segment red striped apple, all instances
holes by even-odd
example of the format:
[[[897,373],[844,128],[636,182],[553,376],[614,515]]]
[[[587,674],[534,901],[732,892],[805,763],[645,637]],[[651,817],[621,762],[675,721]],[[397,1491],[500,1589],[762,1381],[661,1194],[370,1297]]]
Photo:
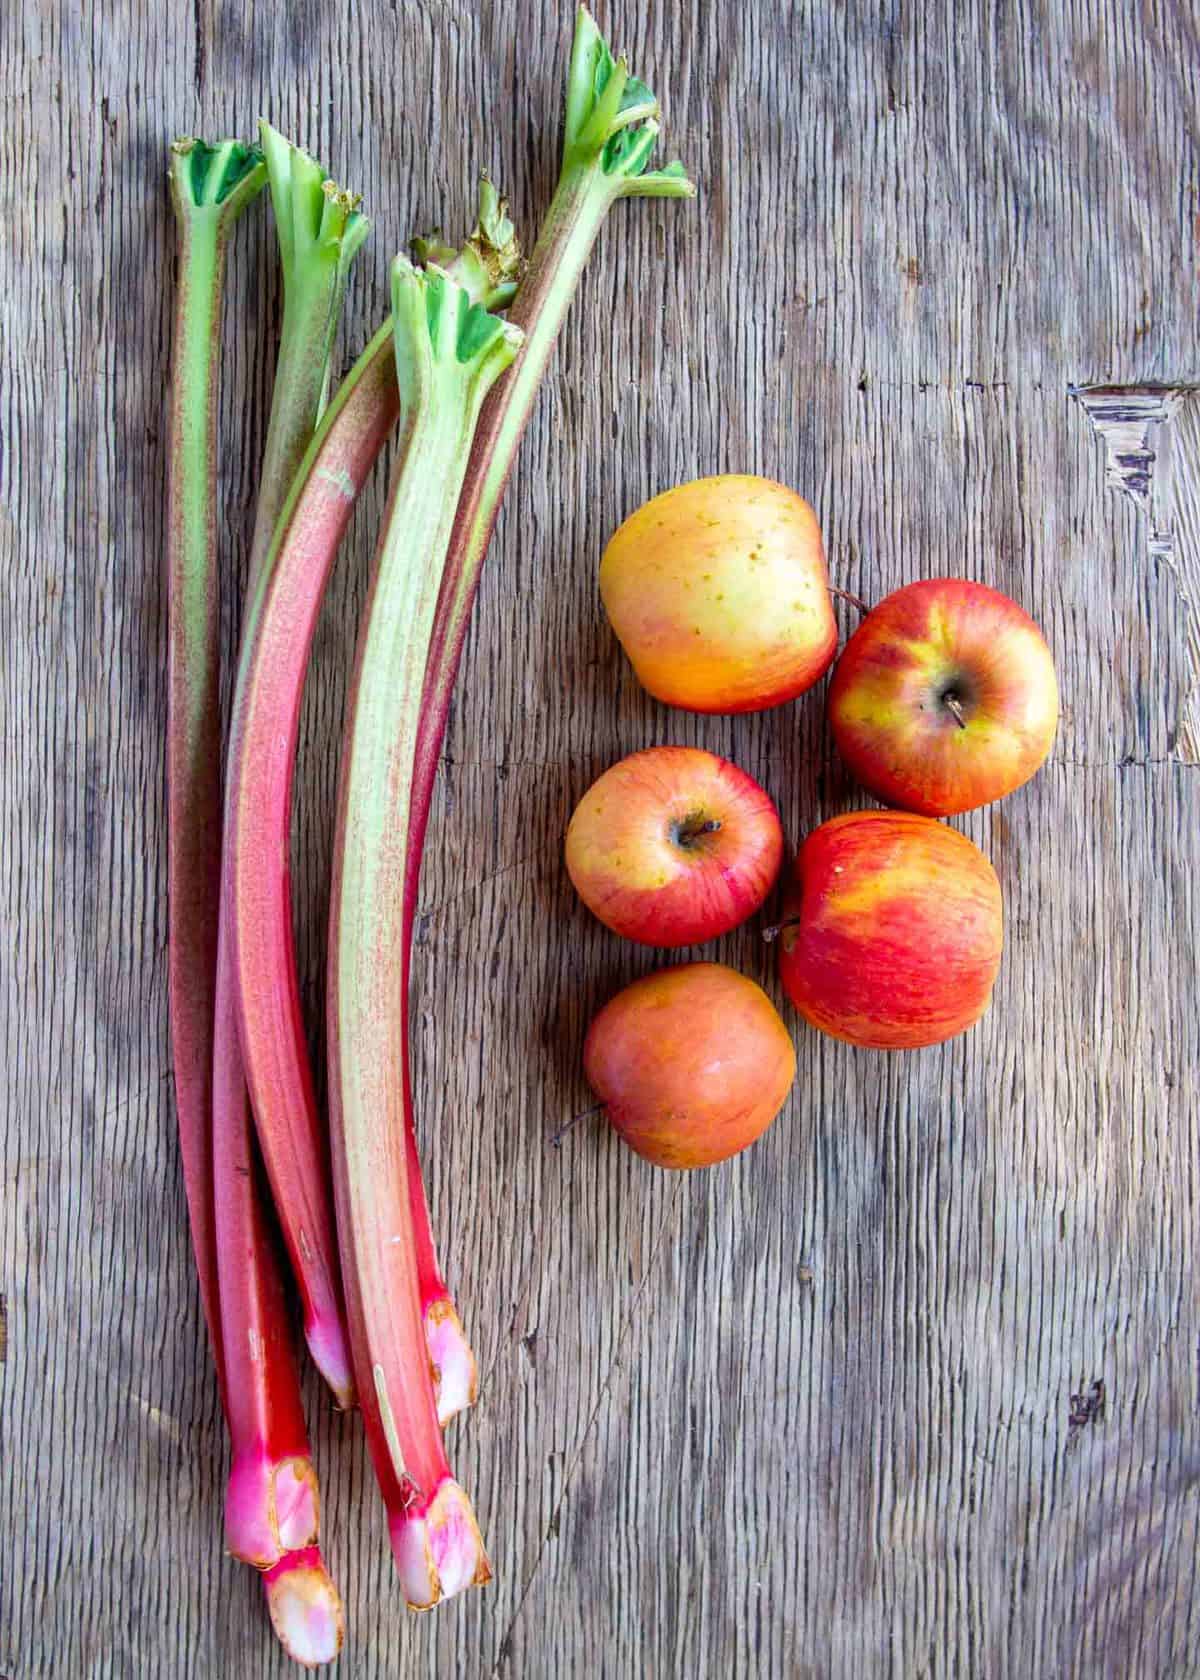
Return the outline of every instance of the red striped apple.
[[[687,1168],[713,1164],[739,1152],[760,1136],[781,1109],[795,1076],[795,1055],[790,1036],[769,998],[756,983],[728,968],[715,963],[696,963],[665,970],[632,983],[598,1013],[586,1037],[584,1071],[616,1132],[640,1155],[662,1167]]]
[[[781,979],[791,1002],[812,1025],[852,1044],[873,1048],[912,1048],[937,1043],[969,1028],[986,1009],[999,966],[1003,940],[1001,889],[991,863],[966,836],[931,818],[904,812],[874,810],[847,814],[825,823],[807,838],[796,860],[790,901],[782,928]]]
[[[586,906],[614,932],[644,944],[672,948],[711,939],[739,925],[760,908],[777,877],[782,859],[782,831],[774,805],[763,789],[739,767],[701,749],[663,746],[634,753],[607,770],[589,789],[574,812],[566,836],[566,865],[572,882]]]
[[[837,641],[820,530],[812,507],[795,492],[773,481],[748,475],[724,475],[695,481],[659,494],[626,519],[609,541],[600,565],[600,593],[610,621],[644,689],[666,703],[701,713],[737,713],[777,706],[810,688],[828,670]]]
[[[844,648],[831,681],[828,710],[833,733],[842,758],[861,783],[882,802],[930,815],[950,815],[996,800],[1026,782],[1044,761],[1054,738],[1058,714],[1058,692],[1052,656],[1036,624],[1016,603],[986,586],[959,578],[915,582],[891,594],[869,613]]]

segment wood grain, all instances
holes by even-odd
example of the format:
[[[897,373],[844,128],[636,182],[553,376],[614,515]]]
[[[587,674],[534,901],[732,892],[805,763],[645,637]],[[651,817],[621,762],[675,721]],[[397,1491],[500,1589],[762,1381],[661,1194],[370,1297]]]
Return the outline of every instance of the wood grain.
[[[1136,511],[1104,490],[1103,459],[1068,385],[1200,378],[1198,24],[1186,0],[1115,9],[1095,0],[716,7],[614,0],[601,20],[664,99],[667,142],[704,185],[700,205],[623,205],[598,244],[526,441],[485,574],[447,743],[424,875],[415,1015],[420,1109],[437,1225],[484,1372],[481,1402],[450,1443],[488,1534],[496,1583],[423,1619],[401,1609],[358,1429],[306,1387],[325,1490],[325,1529],[350,1628],[339,1675],[581,1676],[1181,1676],[1200,1673],[1200,1310],[1194,1269],[1200,1184],[1200,772],[1171,754],[1190,679],[1187,606],[1174,575],[1149,567]],[[464,223],[476,170],[490,165],[528,231],[552,189],[569,10],[564,0],[235,7],[212,0],[113,0],[85,11],[51,0],[1,17],[0,502],[5,1068],[0,1289],[8,1305],[0,1470],[0,1673],[6,1677],[283,1676],[253,1580],[219,1548],[225,1447],[189,1254],[170,1089],[165,995],[163,482],[172,250],[164,148],[177,131],[246,132],[262,112],[362,192],[378,230],[350,289],[346,359],[383,314],[387,255],[418,228]],[[659,488],[722,468],[768,472],[815,500],[838,583],[871,599],[918,574],[969,573],[1016,595],[1043,624],[1059,662],[1066,713],[1052,761],[1030,787],[962,825],[993,857],[1007,897],[1008,948],[993,1009],[968,1038],[905,1058],[856,1053],[795,1026],[800,1072],[788,1113],[749,1155],[708,1174],[668,1178],[623,1152],[599,1124],[547,1141],[588,1100],[577,1058],[591,1010],[653,958],[611,938],[574,902],[560,862],[564,821],[595,772],[651,741],[701,742],[738,760],[778,798],[790,837],[860,799],[831,754],[819,693],[761,717],[701,720],[665,710],[639,692],[598,609],[594,567],[613,524]],[[348,663],[384,475],[360,509],[321,623],[307,699],[297,842],[304,998],[318,1025],[333,788]],[[229,642],[234,637],[280,305],[267,212],[245,218],[232,250],[221,405]],[[716,948],[777,990],[771,956],[749,927]],[[1072,1396],[1104,1380],[1104,1416],[1071,1432]]]

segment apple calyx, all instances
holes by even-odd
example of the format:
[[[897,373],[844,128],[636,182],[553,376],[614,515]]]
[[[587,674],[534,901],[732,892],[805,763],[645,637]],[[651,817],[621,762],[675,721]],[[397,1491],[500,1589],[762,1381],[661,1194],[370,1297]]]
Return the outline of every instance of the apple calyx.
[[[721,831],[722,823],[716,818],[704,819],[700,814],[694,814],[671,825],[671,836],[674,842],[683,849],[690,850],[701,837]]]
[[[951,715],[960,729],[967,729],[967,720],[961,699],[955,689],[949,688],[940,695],[940,702]]]

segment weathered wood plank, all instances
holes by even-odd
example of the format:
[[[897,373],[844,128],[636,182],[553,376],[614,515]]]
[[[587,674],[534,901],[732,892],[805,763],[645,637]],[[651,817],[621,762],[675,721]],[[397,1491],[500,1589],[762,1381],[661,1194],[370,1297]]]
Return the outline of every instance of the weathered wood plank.
[[[498,1577],[490,1590],[419,1620],[400,1609],[358,1431],[308,1385],[332,1557],[351,1629],[340,1673],[559,1676],[1183,1675],[1200,1670],[1197,1205],[1200,1200],[1200,771],[1171,757],[1191,677],[1188,615],[1175,576],[1150,565],[1137,511],[1105,490],[1103,456],[1067,386],[1200,378],[1194,222],[1200,191],[1195,19],[1188,5],[700,6],[614,6],[602,20],[665,101],[667,141],[705,185],[700,206],[625,205],[602,237],[527,440],[485,576],[448,739],[423,880],[415,1033],[434,1210],[486,1378],[479,1408],[453,1432],[453,1458],[483,1517]],[[164,960],[162,485],[172,250],[163,150],[177,130],[247,129],[261,110],[362,191],[379,230],[351,289],[347,355],[383,312],[386,256],[415,229],[466,216],[473,172],[489,164],[528,230],[552,189],[568,8],[546,1],[273,8],[116,0],[100,9],[8,7],[1,19],[0,503],[5,1066],[0,1289],[7,1303],[0,1511],[0,1675],[282,1676],[252,1580],[219,1551],[224,1444],[190,1263],[170,1097]],[[565,818],[594,773],[652,740],[703,741],[765,780],[792,836],[858,799],[829,750],[819,694],[762,717],[702,720],[666,711],[639,693],[598,610],[594,565],[616,520],[669,482],[726,467],[770,472],[815,499],[839,582],[871,598],[920,573],[969,572],[1015,594],[1043,623],[1060,663],[1066,716],[1052,762],[1029,788],[963,825],[993,856],[1007,896],[1008,950],[993,1010],[967,1040],[905,1058],[857,1054],[796,1027],[800,1074],[790,1110],[749,1156],[707,1175],[668,1179],[625,1154],[598,1126],[548,1148],[549,1133],[588,1101],[577,1064],[584,1025],[600,999],[653,960],[614,941],[575,904],[559,860]],[[336,741],[383,475],[365,498],[322,620],[306,706],[297,854],[305,999],[318,1026]],[[267,215],[247,218],[232,253],[222,408],[230,582],[244,565],[279,303]],[[774,985],[771,958],[747,928],[716,949]],[[1071,1435],[1071,1397],[1103,1379],[1105,1415]],[[1194,472],[1179,516],[1196,558]]]

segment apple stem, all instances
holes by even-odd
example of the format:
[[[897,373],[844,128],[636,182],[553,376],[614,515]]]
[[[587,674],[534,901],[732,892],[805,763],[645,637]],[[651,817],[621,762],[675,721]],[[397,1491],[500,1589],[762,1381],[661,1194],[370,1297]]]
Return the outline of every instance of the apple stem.
[[[863,615],[869,614],[871,608],[862,598],[844,589],[830,585],[828,590],[831,594],[844,600],[855,606]]]
[[[721,822],[716,819],[709,819],[701,823],[693,818],[690,822],[682,823],[677,831],[677,839],[680,844],[687,845],[705,834],[718,832],[721,828]]]
[[[601,1102],[569,1119],[552,1135],[549,1141],[555,1148],[561,1147],[561,1140],[569,1131],[581,1121],[603,1111],[607,1105]]]
[[[794,915],[784,919],[777,923],[769,925],[762,930],[762,937],[765,943],[773,942],[786,929],[793,926],[799,925],[800,919],[799,915]]]
[[[954,718],[960,729],[966,729],[967,721],[962,704],[955,693],[951,692],[942,696],[942,703]]]

